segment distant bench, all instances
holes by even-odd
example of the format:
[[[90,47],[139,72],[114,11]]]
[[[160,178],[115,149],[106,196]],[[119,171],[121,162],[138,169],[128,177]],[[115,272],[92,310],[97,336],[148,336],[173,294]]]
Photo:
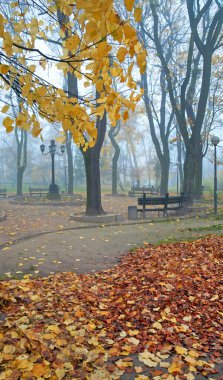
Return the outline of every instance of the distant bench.
[[[5,188],[0,188],[0,196],[5,198],[7,194],[7,189]]]
[[[140,187],[136,186],[132,186],[130,193],[129,191],[129,196],[133,196],[143,194],[153,195],[153,194],[155,195],[160,193],[160,189],[161,188],[152,186],[150,187],[144,187],[146,186]]]
[[[39,195],[41,197],[43,195],[47,195],[49,191],[49,188],[35,188],[29,187],[29,190],[30,196],[37,195]]]
[[[187,197],[182,193],[178,196],[171,196],[167,192],[165,196],[155,197],[148,197],[144,193],[142,198],[138,198],[138,205],[143,207],[141,208],[137,208],[137,211],[142,213],[144,218],[146,213],[146,212],[153,211],[162,212],[164,217],[165,216],[166,216],[168,211],[174,211],[177,213],[183,212],[186,207],[187,207],[188,203]],[[160,206],[161,207],[156,207],[156,206]]]

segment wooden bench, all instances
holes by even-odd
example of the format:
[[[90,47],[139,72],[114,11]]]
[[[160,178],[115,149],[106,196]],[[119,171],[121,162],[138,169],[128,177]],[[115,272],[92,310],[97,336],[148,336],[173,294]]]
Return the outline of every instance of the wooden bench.
[[[49,188],[35,188],[29,187],[29,190],[30,196],[37,195],[41,196],[40,197],[44,195],[48,194],[49,190]]]
[[[0,188],[0,196],[5,198],[7,194],[7,189],[5,188]]]
[[[129,193],[130,196],[140,195],[145,193],[149,195],[156,195],[160,193],[160,190],[158,186],[157,188],[152,186],[151,187],[147,187],[143,186],[143,187],[132,186],[131,191]]]
[[[166,216],[168,211],[174,211],[177,213],[183,212],[185,207],[186,207],[187,197],[186,198],[182,192],[181,195],[177,196],[171,196],[167,192],[165,196],[155,197],[147,197],[145,193],[144,192],[143,197],[139,198],[138,199],[138,205],[143,207],[141,208],[137,208],[137,212],[142,212],[144,218],[147,211],[162,212],[164,217],[165,216]]]

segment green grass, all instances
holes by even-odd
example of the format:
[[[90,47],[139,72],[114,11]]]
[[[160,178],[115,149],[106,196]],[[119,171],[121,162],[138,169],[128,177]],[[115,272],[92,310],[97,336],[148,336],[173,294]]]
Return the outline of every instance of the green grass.
[[[217,224],[217,225],[208,226],[200,227],[195,228],[197,227],[188,228],[188,231],[194,232],[209,231],[218,231],[223,229],[223,225],[221,224]]]

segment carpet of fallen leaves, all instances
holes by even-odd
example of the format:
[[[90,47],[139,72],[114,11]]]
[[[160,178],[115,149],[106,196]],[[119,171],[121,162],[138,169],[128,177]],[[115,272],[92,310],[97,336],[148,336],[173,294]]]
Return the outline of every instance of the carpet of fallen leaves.
[[[43,278],[3,281],[0,284],[0,379],[12,380],[55,379],[74,379],[105,380],[122,378],[149,379],[198,379],[202,376],[209,379],[223,378],[218,369],[222,366],[223,278],[223,237],[209,236],[207,238],[193,242],[187,242],[156,246],[147,246],[125,256],[120,264],[110,270],[90,275],[77,275],[73,273],[62,273]]]

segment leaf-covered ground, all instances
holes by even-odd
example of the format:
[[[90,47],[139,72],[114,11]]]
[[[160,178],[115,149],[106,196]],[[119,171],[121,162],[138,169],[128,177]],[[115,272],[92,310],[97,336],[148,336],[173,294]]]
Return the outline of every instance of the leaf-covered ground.
[[[150,379],[222,379],[223,303],[223,237],[210,236],[205,239],[190,243],[186,242],[166,245],[145,247],[125,256],[121,263],[113,269],[91,275],[77,275],[73,273],[62,273],[47,277],[33,280],[27,278],[20,281],[5,281],[0,283],[0,353],[0,380],[23,379],[29,380],[40,379],[74,379],[105,380],[122,378],[143,380]]]

